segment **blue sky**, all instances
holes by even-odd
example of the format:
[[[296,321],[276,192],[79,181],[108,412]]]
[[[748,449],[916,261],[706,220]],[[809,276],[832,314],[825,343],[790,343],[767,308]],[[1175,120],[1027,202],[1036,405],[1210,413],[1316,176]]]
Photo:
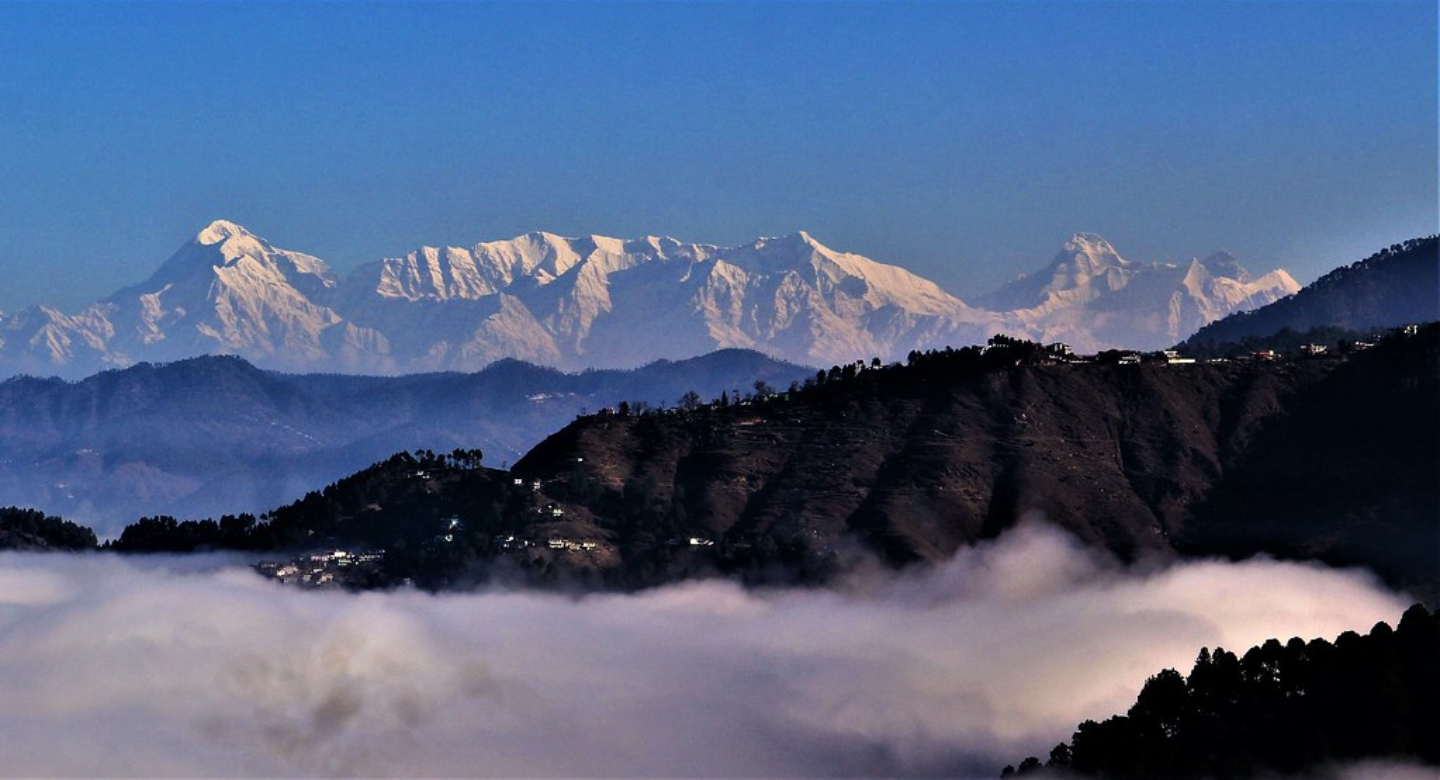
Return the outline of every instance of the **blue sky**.
[[[278,245],[315,253],[340,269],[425,244],[467,244],[542,229],[564,234],[663,235],[726,245],[805,228],[827,245],[910,267],[965,299],[1045,264],[1072,231],[1098,231],[1131,260],[1180,259],[1227,247],[1258,271],[1284,265],[1304,281],[1389,243],[1437,231],[1437,16],[1435,2],[1041,2],[129,3],[0,3],[0,311],[40,301],[73,308],[143,278],[213,217],[238,221]]]

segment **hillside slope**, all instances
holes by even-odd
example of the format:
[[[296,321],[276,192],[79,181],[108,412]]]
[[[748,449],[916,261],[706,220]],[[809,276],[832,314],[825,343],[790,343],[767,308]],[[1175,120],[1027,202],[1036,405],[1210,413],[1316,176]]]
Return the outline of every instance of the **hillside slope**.
[[[1178,346],[1182,351],[1242,341],[1248,338],[1269,336],[1285,329],[1298,332],[1325,327],[1359,331],[1440,320],[1440,239],[1433,236],[1394,245],[1354,264],[1336,269],[1291,296],[1252,311],[1234,314],[1206,325]]]
[[[780,542],[806,552],[841,553],[846,539],[857,538],[895,563],[943,560],[965,543],[995,535],[1027,515],[1039,515],[1097,546],[1130,558],[1146,551],[1248,554],[1257,550],[1372,566],[1394,583],[1435,594],[1440,537],[1434,514],[1440,503],[1440,414],[1437,410],[1437,328],[1347,359],[1190,365],[1003,365],[1006,350],[964,350],[913,356],[911,365],[837,374],[799,393],[685,415],[595,416],[578,420],[538,446],[514,467],[515,474],[542,481],[556,499],[616,526],[641,526],[656,536],[698,534],[739,549]]]

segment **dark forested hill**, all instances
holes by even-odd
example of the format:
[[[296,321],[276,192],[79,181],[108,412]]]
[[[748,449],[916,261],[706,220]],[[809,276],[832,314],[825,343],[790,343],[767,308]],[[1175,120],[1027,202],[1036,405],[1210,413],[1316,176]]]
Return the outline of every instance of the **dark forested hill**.
[[[1275,638],[1238,656],[1221,648],[1202,649],[1188,678],[1169,668],[1150,678],[1127,714],[1080,724],[1070,743],[1057,744],[1044,764],[1035,756],[1003,771],[1001,776],[1136,778],[1247,778],[1270,775],[1293,776],[1327,763],[1385,759],[1440,765],[1440,677],[1435,660],[1440,657],[1440,617],[1417,605],[1407,610],[1394,629],[1382,621],[1366,637],[1349,631],[1334,640],[1293,638],[1283,644]]]
[[[511,461],[578,414],[624,401],[673,404],[687,391],[716,395],[763,380],[780,386],[809,372],[748,351],[728,350],[684,361],[656,363],[633,371],[596,371],[568,374],[515,361],[502,361],[474,374],[434,374],[384,378],[331,375],[289,375],[260,370],[235,357],[208,357],[102,373],[78,382],[22,377],[0,382],[0,502],[32,506],[92,525],[104,536],[141,515],[197,516],[268,509],[403,449],[481,448],[495,466]]]
[[[0,507],[0,550],[55,550],[74,551],[94,549],[97,539],[91,530],[57,517],[48,516],[36,510],[11,507]]]
[[[1181,351],[1192,352],[1271,335],[1287,329],[1296,333],[1324,327],[1360,331],[1440,320],[1440,255],[1437,251],[1437,237],[1433,236],[1392,246],[1364,260],[1330,272],[1292,296],[1249,312],[1232,315],[1205,326],[1178,347]]]
[[[1317,558],[1336,565],[1362,564],[1386,575],[1392,583],[1412,587],[1436,604],[1440,590],[1440,416],[1440,325],[1429,325],[1415,338],[1388,337],[1380,349],[1367,351],[1337,367],[1328,377],[1288,399],[1282,411],[1261,428],[1195,509],[1196,520],[1180,540],[1186,553],[1238,556],[1263,551],[1294,558]]]
[[[966,542],[995,535],[1027,515],[1040,516],[1126,558],[1145,550],[1239,554],[1258,550],[1373,566],[1392,582],[1434,596],[1440,567],[1440,481],[1440,426],[1437,327],[1410,339],[1395,337],[1379,348],[1344,359],[1184,365],[1011,365],[1013,350],[964,350],[912,355],[909,366],[835,369],[794,392],[703,408],[687,414],[599,415],[578,420],[538,446],[514,467],[517,475],[542,481],[562,505],[575,507],[634,537],[704,536],[731,551],[788,546],[799,559],[856,539],[895,562],[942,560]]]

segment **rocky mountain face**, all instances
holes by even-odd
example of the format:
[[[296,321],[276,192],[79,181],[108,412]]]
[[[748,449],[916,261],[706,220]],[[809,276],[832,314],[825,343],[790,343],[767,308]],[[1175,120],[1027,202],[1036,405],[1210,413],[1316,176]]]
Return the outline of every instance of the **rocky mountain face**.
[[[1366,259],[1328,273],[1293,296],[1252,311],[1238,312],[1201,328],[1181,346],[1190,348],[1209,347],[1274,334],[1284,329],[1299,332],[1325,327],[1359,331],[1440,320],[1440,240],[1433,236],[1390,246]]]
[[[342,280],[316,257],[275,247],[242,227],[222,220],[207,226],[145,281],[72,314],[38,306],[0,317],[0,372],[79,377],[103,369],[210,354],[232,354],[276,370],[390,374],[445,370],[473,371],[506,357],[567,369],[636,367],[658,359],[679,359],[725,348],[753,349],[799,364],[825,366],[878,356],[889,361],[915,350],[980,342],[995,333],[1070,343],[1083,352],[1118,346],[1147,349],[1170,345],[1212,319],[1269,302],[1296,288],[1283,270],[1253,280],[1227,255],[1181,265],[1128,264],[1102,239],[1080,233],[1047,269],[982,299],[983,307],[975,309],[905,269],[828,248],[804,232],[726,248],[655,237],[627,240],[597,236],[570,239],[543,232],[466,247],[426,248],[359,267]]]
[[[678,362],[660,362],[632,371],[592,371],[574,375],[506,359],[473,374],[432,374],[390,378],[282,374],[258,369],[238,358],[218,356],[104,372],[79,382],[22,377],[0,382],[0,505],[33,506],[93,526],[103,537],[143,515],[192,516],[266,510],[403,449],[482,449],[489,464],[507,464],[580,413],[614,405],[673,404],[691,390],[707,399],[751,387],[756,380],[783,387],[811,371],[748,351],[731,350]]]
[[[980,307],[1007,312],[1022,324],[1019,335],[1048,343],[1063,342],[1084,353],[1119,347],[1149,351],[1173,345],[1203,326],[1233,312],[1246,311],[1272,303],[1299,290],[1299,285],[1282,269],[1254,278],[1230,254],[1222,252],[1185,263],[1129,263],[1106,241],[1097,235],[1081,233],[1073,236],[1045,270],[1017,280],[976,301]]]

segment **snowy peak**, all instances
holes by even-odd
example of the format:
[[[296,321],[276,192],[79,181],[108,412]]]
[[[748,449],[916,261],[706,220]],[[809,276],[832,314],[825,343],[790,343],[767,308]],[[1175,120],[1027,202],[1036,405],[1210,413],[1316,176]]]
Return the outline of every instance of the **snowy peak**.
[[[1067,241],[1051,263],[1051,268],[1060,271],[1068,271],[1076,277],[1084,276],[1089,277],[1097,276],[1112,268],[1125,268],[1128,264],[1106,239],[1096,234],[1080,232],[1075,234]]]
[[[573,275],[603,276],[653,261],[708,255],[704,247],[682,244],[674,239],[650,237],[628,240],[599,235],[569,238],[546,232],[532,232],[512,239],[479,243],[467,249],[451,247],[443,249],[423,247],[401,258],[389,258],[357,270],[354,281],[347,283],[349,298],[371,294],[393,299],[442,301],[456,299],[474,300],[503,292],[513,293],[543,287]]]
[[[1263,305],[1295,291],[1294,281],[1282,270],[1254,279],[1231,253],[1220,252],[1184,263],[1129,263],[1103,237],[1090,233],[1076,233],[1043,271],[1017,280],[978,300],[985,307],[1015,315],[1024,325],[1015,333],[1044,341],[1063,341],[1084,352],[1114,347],[1153,349],[1174,344],[1209,322],[1229,314]]]
[[[791,280],[791,285],[802,284],[830,300],[830,306],[844,308],[848,311],[870,311],[887,307],[925,316],[964,317],[971,310],[964,303],[945,292],[933,283],[897,266],[884,264],[861,255],[832,250],[803,230],[783,237],[761,238],[748,245],[718,252],[718,260],[743,272],[754,283],[759,280]]]
[[[1257,289],[1275,289],[1284,291],[1284,296],[1293,295],[1302,289],[1301,285],[1284,269],[1280,267],[1248,283]]]
[[[903,269],[883,264],[862,256],[833,250],[818,241],[804,231],[781,237],[760,238],[748,245],[720,251],[719,258],[752,274],[770,275],[796,273],[805,276],[824,277],[835,283],[849,277],[862,281],[880,280],[887,276],[887,271],[898,271],[908,275]],[[917,285],[929,284],[924,280],[910,275]]]
[[[204,245],[212,245],[221,243],[233,237],[242,236],[254,237],[251,233],[238,224],[222,219],[217,219],[204,228],[195,238],[196,243]]]
[[[301,287],[307,295],[335,285],[334,274],[323,261],[313,256],[277,248],[236,223],[221,219],[212,222],[173,255],[147,280],[136,287],[122,291],[120,295],[124,296],[139,292],[154,292],[191,280],[200,280],[207,285],[217,276],[225,278],[262,276],[271,281]],[[235,269],[223,274],[221,269]]]
[[[807,231],[801,230],[796,233],[778,237],[760,237],[752,245],[758,251],[769,249],[773,251],[790,251],[799,252],[820,251],[829,252],[830,250],[818,242]]]
[[[415,365],[416,369],[475,368],[501,356],[521,356],[571,368],[595,366],[633,367],[658,358],[678,358],[722,347],[753,348],[808,363],[829,365],[875,355],[894,356],[974,321],[969,309],[937,286],[898,267],[830,249],[804,231],[727,248],[655,236],[625,239],[595,234],[570,238],[539,230],[507,240],[481,242],[467,249],[424,249],[357,269],[334,299],[335,310],[352,322],[384,331],[390,345],[417,344],[437,362]],[[409,320],[425,319],[425,332],[396,330],[400,302],[448,302],[444,308]]]
[[[751,273],[782,273],[812,267],[815,259],[833,257],[835,253],[817,242],[803,231],[779,237],[761,237],[748,244],[720,252],[725,262]]]
[[[385,298],[398,298],[412,301],[428,299],[442,301],[454,298],[475,298],[496,292],[509,279],[505,267],[482,264],[470,251],[453,247],[422,247],[400,258],[386,258],[375,265],[360,270],[367,277],[376,277],[365,292],[371,292]]]
[[[1011,311],[1046,306],[1068,306],[1090,300],[1105,292],[1123,288],[1128,278],[1131,267],[1105,238],[1093,233],[1077,232],[1068,239],[1045,269],[1033,274],[1025,275],[978,299],[976,303],[985,308],[1000,311]]]

